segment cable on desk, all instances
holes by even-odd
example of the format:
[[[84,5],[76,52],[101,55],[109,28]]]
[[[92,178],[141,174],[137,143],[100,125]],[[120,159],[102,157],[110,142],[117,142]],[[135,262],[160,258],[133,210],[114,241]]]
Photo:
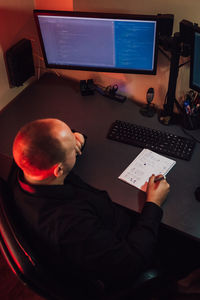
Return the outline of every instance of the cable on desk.
[[[200,140],[199,140],[191,134],[190,133],[186,131],[186,129],[181,126],[182,131],[188,136],[198,143],[200,143]]]

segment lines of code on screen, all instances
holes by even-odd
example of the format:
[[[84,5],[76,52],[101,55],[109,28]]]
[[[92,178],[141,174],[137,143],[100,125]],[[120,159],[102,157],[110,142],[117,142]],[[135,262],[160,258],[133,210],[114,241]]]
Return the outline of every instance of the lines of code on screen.
[[[156,22],[152,21],[121,20],[94,18],[85,18],[62,16],[42,16],[38,18],[47,61],[50,65],[90,67],[105,68],[112,69],[117,68],[119,69],[152,70],[154,65],[154,57],[156,34]]]
[[[143,22],[139,21],[129,22],[121,22],[117,21],[115,24],[115,29],[116,63],[117,67],[122,68],[134,69],[145,70],[153,70],[154,60],[155,36],[155,22]]]

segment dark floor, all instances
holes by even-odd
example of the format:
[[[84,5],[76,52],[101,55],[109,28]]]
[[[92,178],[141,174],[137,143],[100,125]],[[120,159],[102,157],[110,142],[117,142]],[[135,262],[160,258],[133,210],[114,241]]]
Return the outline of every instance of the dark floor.
[[[20,281],[18,279],[12,272],[7,264],[7,263],[0,252],[0,279],[1,277],[0,284],[0,299],[3,300],[45,300],[37,295]],[[200,278],[198,278],[198,282],[194,279],[194,284],[188,286],[188,280],[182,281],[182,288],[179,284],[179,292],[176,288],[172,294],[166,298],[166,295],[161,296],[161,298],[152,298],[152,300],[164,300],[162,299],[169,300],[200,300]],[[198,289],[198,293],[194,292]],[[200,271],[198,275],[200,276]],[[132,300],[137,300],[136,298]]]

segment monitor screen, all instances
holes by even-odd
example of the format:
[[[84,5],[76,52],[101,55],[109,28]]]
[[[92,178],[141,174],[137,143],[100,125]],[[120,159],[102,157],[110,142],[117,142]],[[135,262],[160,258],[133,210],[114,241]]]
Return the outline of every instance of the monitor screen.
[[[195,91],[200,92],[200,28],[198,27],[196,27],[194,31],[192,46],[191,58],[190,77],[190,88],[194,89]]]
[[[127,73],[155,74],[157,62],[157,20],[155,16],[120,15],[116,14],[73,12],[34,10],[34,14],[39,34],[46,67],[51,68],[58,68],[88,70]]]

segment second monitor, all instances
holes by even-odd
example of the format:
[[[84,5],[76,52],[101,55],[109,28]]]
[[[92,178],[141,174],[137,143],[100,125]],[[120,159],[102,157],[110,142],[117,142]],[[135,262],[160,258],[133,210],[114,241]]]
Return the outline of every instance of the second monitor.
[[[190,80],[190,88],[194,89],[195,91],[200,92],[200,27],[195,26],[192,42],[191,61]]]

